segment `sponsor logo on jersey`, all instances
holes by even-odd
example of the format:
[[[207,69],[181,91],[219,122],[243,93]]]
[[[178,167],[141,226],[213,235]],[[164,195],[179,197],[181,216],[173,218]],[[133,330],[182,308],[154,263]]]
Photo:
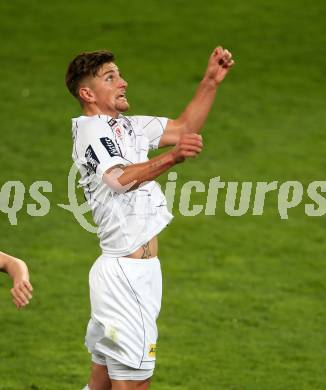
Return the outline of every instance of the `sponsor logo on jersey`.
[[[115,126],[117,123],[117,121],[116,120],[112,118],[112,120],[111,118],[109,122],[108,122],[111,127]]]
[[[107,137],[102,137],[104,138],[100,138],[100,140],[103,145],[110,155],[112,157],[116,156],[120,156],[120,154],[116,147],[114,143],[111,139]]]
[[[114,133],[116,137],[118,137],[122,142],[123,137],[123,133],[118,123],[115,119],[112,118],[109,122],[108,122]]]
[[[124,127],[127,132],[128,130],[128,135],[131,136],[132,134],[133,129],[132,128],[131,126],[125,123],[124,122],[123,127]]]
[[[85,155],[85,159],[86,157],[88,167],[93,171],[96,172],[97,166],[98,166],[100,162],[96,154],[91,145],[89,145],[86,150]]]
[[[115,132],[115,133],[118,137],[119,138],[121,139],[122,137],[122,133],[121,128],[117,126],[117,128],[116,126],[114,130]]]
[[[150,344],[149,347],[149,351],[148,356],[151,357],[156,357],[156,351],[157,349],[156,344]]]

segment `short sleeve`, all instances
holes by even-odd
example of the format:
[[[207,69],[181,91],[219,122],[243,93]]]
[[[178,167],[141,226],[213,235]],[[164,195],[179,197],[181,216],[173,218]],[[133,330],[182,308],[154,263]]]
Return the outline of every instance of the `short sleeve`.
[[[118,144],[116,143],[108,124],[99,118],[90,117],[92,118],[81,120],[76,122],[76,152],[78,160],[83,164],[87,166],[88,169],[97,175],[102,178],[103,174],[110,168],[117,165],[125,165],[128,163],[122,156]]]
[[[163,117],[143,116],[133,116],[132,118],[136,121],[137,125],[143,129],[145,135],[148,139],[149,143],[149,149],[157,149],[161,138],[168,122],[168,118]]]

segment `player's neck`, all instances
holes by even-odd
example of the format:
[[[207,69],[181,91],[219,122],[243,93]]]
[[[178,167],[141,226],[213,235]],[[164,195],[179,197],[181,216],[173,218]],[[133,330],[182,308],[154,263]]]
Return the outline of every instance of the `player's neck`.
[[[82,109],[84,115],[87,116],[103,115],[107,115],[113,118],[118,118],[119,114],[119,112],[113,111],[106,109],[101,109],[97,106],[83,106]]]

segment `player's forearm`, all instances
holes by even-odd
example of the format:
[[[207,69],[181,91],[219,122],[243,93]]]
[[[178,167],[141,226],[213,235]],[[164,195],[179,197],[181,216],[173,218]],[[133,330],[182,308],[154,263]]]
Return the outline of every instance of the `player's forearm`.
[[[116,177],[116,172],[113,170],[106,174],[104,176],[103,180],[112,188],[118,192],[125,192],[136,189],[143,183],[153,180],[165,172],[177,163],[177,161],[172,150],[153,158],[146,162],[121,167],[121,171]]]
[[[182,132],[195,133],[199,133],[203,126],[211,109],[213,103],[215,98],[217,87],[215,81],[207,78],[204,78],[200,83],[193,98],[186,108],[179,117],[176,121],[180,127]]]
[[[123,193],[138,188],[142,183],[150,181],[154,179],[176,164],[184,161],[185,159],[195,157],[201,152],[203,145],[201,136],[197,134],[182,134],[175,147],[169,151],[151,159],[149,161],[142,163],[138,163],[131,165],[114,167],[105,172],[103,176],[103,181],[114,191],[118,193]]]
[[[8,255],[0,251],[0,255],[1,261],[0,260],[1,271],[8,273],[8,274],[11,278],[13,280],[20,278],[28,278],[28,269],[25,263],[21,260]]]

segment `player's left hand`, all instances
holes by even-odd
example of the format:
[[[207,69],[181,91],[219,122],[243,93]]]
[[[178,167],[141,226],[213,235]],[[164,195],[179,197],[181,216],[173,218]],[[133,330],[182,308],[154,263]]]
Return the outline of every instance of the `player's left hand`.
[[[21,278],[17,278],[17,280],[14,280],[14,285],[12,289],[11,288],[11,293],[13,300],[14,304],[16,305],[17,309],[19,309],[23,307],[29,303],[29,301],[32,297],[32,293],[33,289],[31,284],[28,279],[28,277],[26,277]]]
[[[234,64],[234,62],[232,58],[232,54],[227,50],[222,47],[216,47],[210,57],[208,62],[208,66],[205,74],[205,78],[214,81],[216,86],[223,81],[226,75]]]

